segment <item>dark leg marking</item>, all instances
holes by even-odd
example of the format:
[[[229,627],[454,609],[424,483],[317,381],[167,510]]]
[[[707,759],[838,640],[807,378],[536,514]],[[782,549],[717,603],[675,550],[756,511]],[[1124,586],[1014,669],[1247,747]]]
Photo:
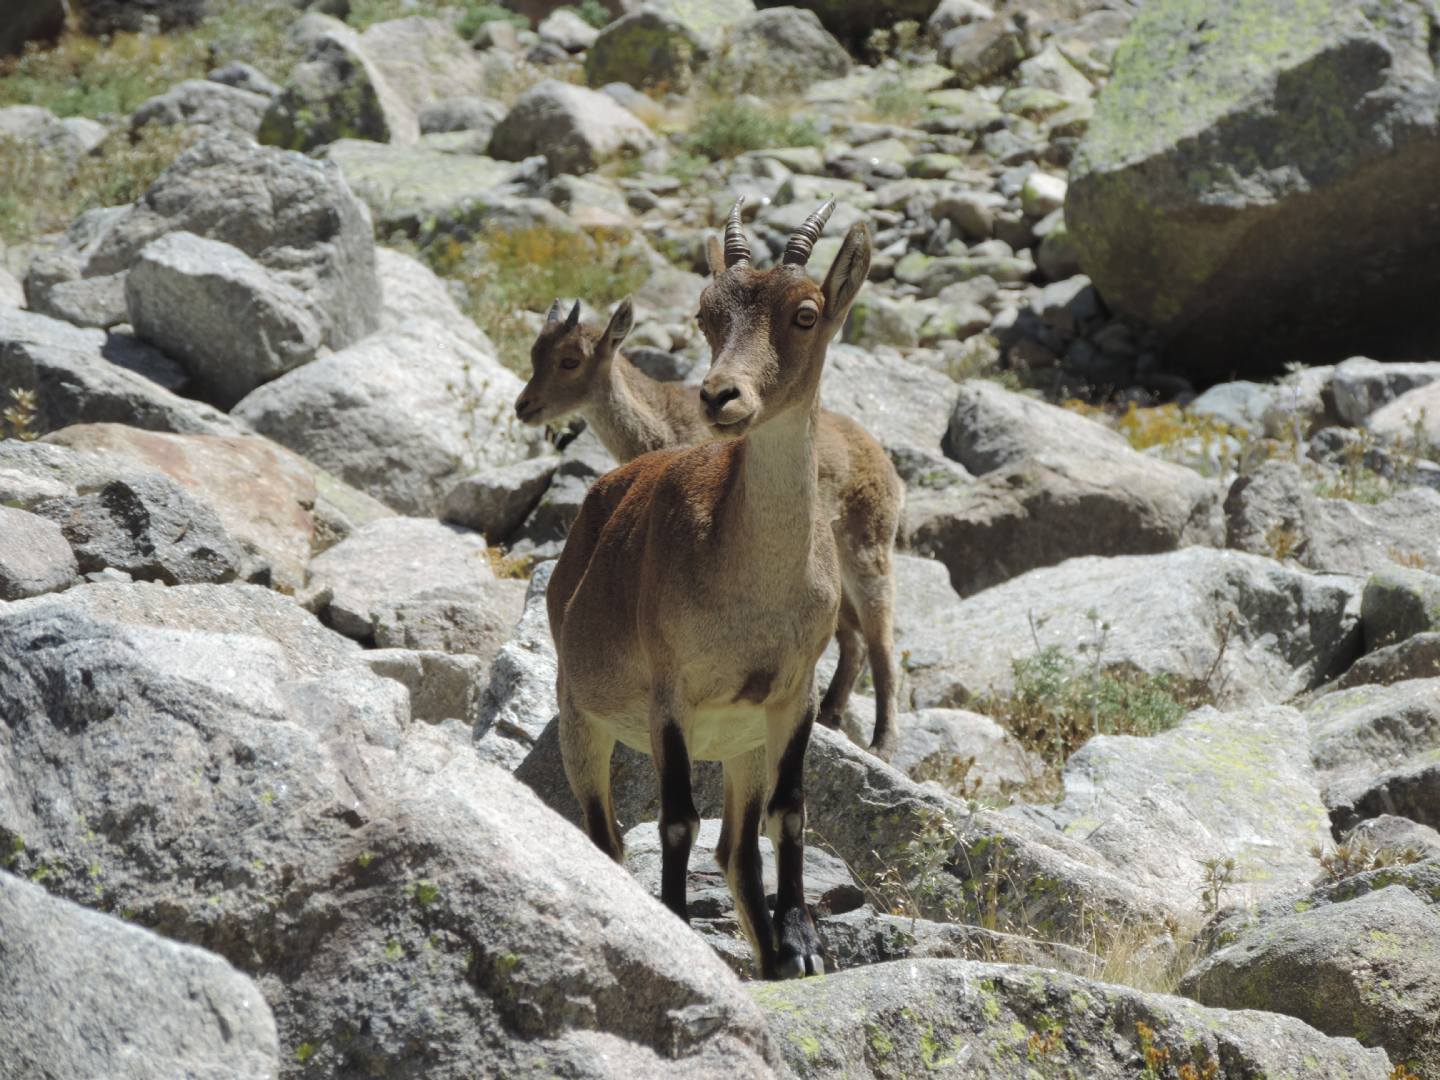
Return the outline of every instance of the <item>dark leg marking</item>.
[[[662,730],[659,746],[660,758],[657,762],[660,774],[661,808],[659,823],[662,847],[662,869],[661,900],[675,913],[688,921],[686,893],[689,854],[699,826],[699,816],[693,804],[689,756],[680,727],[668,722]]]
[[[756,937],[760,951],[757,959],[763,979],[776,979],[776,952],[774,947],[771,917],[766,902],[759,842],[761,799],[757,797],[744,807],[740,835],[731,856],[735,859],[734,878],[738,895],[737,902],[742,906]]]
[[[784,978],[824,973],[819,937],[805,902],[803,877],[805,804],[803,788],[804,758],[813,722],[813,712],[796,729],[781,756],[767,813],[772,823],[771,838],[777,849],[777,898],[773,922],[777,946],[776,977]]]
[[[603,800],[597,796],[590,799],[584,810],[584,817],[586,832],[597,847],[613,860],[620,861],[622,854],[612,830],[609,816],[606,812]]]

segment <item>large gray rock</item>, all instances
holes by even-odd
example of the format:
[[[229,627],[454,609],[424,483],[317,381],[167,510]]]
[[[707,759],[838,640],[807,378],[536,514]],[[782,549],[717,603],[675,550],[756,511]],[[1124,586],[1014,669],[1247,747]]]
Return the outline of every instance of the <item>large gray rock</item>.
[[[336,166],[234,137],[216,137],[205,139],[181,154],[136,203],[96,220],[77,219],[60,249],[33,261],[27,279],[27,293],[33,301],[59,282],[126,272],[148,243],[170,232],[183,231],[233,245],[309,297],[322,321],[324,343],[338,349],[371,333],[378,325],[382,299],[376,273],[372,224],[364,206],[349,189]]]
[[[1400,816],[1433,829],[1440,829],[1440,751],[1432,749],[1415,760],[1368,779],[1333,784],[1327,792],[1327,800],[1331,808],[1331,817],[1338,830],[1349,830],[1364,820],[1384,815]]]
[[[551,559],[536,566],[527,588],[522,613],[509,639],[501,646],[493,660],[473,734],[480,757],[514,771],[528,758],[556,714],[556,691],[557,663],[544,596],[556,563]],[[565,805],[556,792],[556,799],[546,801],[557,810]],[[635,824],[635,819],[625,818],[627,824]]]
[[[1217,376],[1244,369],[1273,371],[1286,361],[1325,362],[1363,355],[1423,355],[1437,328],[1431,304],[1437,274],[1428,241],[1440,227],[1440,211],[1424,178],[1440,166],[1440,122],[1433,104],[1438,89],[1429,47],[1431,10],[1416,0],[1376,7],[1359,0],[1312,6],[1286,0],[1241,0],[1196,20],[1187,0],[1166,0],[1145,6],[1134,21],[1072,165],[1066,219],[1088,273],[1111,309],[1155,326],[1167,341],[1167,361]],[[1330,227],[1338,214],[1348,226]]]
[[[430,519],[395,517],[369,523],[310,562],[307,591],[315,597],[314,603],[328,624],[348,636],[364,640],[374,637],[377,617],[398,605],[436,589],[479,594],[494,578],[481,535]]]
[[[1342,788],[1364,785],[1383,771],[1411,764],[1440,760],[1440,678],[1406,680],[1386,686],[1366,685],[1335,691],[1320,697],[1306,707],[1305,716],[1310,729],[1312,759],[1327,784]]]
[[[31,151],[68,164],[72,168],[77,165],[82,157],[97,148],[110,133],[102,123],[83,117],[58,117],[49,109],[32,105],[13,105],[0,108],[0,138],[22,144]]]
[[[1361,614],[1367,651],[1391,645],[1416,635],[1440,631],[1440,576],[1408,567],[1389,566],[1374,574],[1366,581],[1362,599]]]
[[[458,35],[450,23],[432,18],[410,16],[371,24],[359,37],[359,47],[397,97],[415,113],[432,101],[481,93],[486,86],[486,66],[480,55]]]
[[[1036,755],[1025,749],[1004,729],[989,717],[959,709],[934,708],[901,714],[898,719],[899,741],[890,762],[894,767],[913,776],[921,765],[933,773],[969,761],[963,773],[966,786],[975,788],[978,796],[989,801],[1002,800],[1013,790],[1038,777],[1044,771],[1044,764]],[[860,745],[868,747],[873,733],[873,718],[866,718],[862,723],[844,725],[847,733]]]
[[[338,164],[355,193],[369,206],[381,235],[389,235],[398,230],[412,236],[437,231],[467,236],[475,233],[523,198],[526,167],[469,153],[451,153],[428,146],[387,144],[354,139],[343,139],[329,145],[324,152],[325,158]],[[540,204],[547,224],[570,228],[562,213],[539,200],[525,200],[521,205]]]
[[[1338,689],[1364,685],[1387,685],[1410,679],[1420,679],[1440,676],[1440,631],[1418,634],[1392,645],[1382,647],[1360,658],[1332,685]]]
[[[284,282],[234,246],[179,231],[159,238],[140,251],[125,281],[129,319],[138,336],[180,362],[190,375],[195,392],[228,409],[256,387],[313,359],[322,344],[322,330],[304,293]]]
[[[1359,651],[1358,583],[1348,578],[1296,572],[1260,556],[1194,547],[1159,555],[1079,558],[1030,572],[955,603],[935,603],[923,624],[897,633],[897,649],[909,653],[908,674],[913,706],[960,705],[1014,688],[1013,662],[1052,644],[1071,657],[1105,637],[1096,667],[1170,676],[1177,691],[1206,688],[1223,703],[1248,704],[1283,701],[1340,673]]]
[[[1184,977],[1183,992],[1204,1004],[1226,1008],[1263,1010],[1294,1016],[1333,1036],[1351,1036],[1367,1046],[1383,1047],[1391,1058],[1425,1074],[1440,1066],[1440,1035],[1432,1021],[1440,1010],[1440,913],[1399,884],[1351,899],[1264,922],[1204,961]]]
[[[162,1075],[211,1077],[215,1080],[255,1080],[278,1077],[280,1055],[274,1017],[256,985],[217,956],[190,946],[177,944],[128,923],[49,896],[43,889],[0,871],[0,964],[6,973],[0,1003],[7,1020],[0,1032],[0,1054],[12,1076],[106,1077],[115,1080],[141,1080]]]
[[[1364,357],[1353,357],[1335,366],[1331,386],[1336,412],[1343,421],[1357,427],[1365,425],[1370,415],[1411,390],[1440,380],[1440,362],[1413,362],[1383,363]]]
[[[941,453],[941,443],[958,390],[948,377],[902,358],[895,350],[872,350],[836,343],[830,347],[821,388],[823,406],[854,419],[884,447],[908,487],[945,488],[965,480],[967,476]]]
[[[1440,448],[1440,382],[1433,382],[1405,392],[1370,415],[1366,426],[1377,435],[1397,441],[1408,448],[1423,454]]]
[[[460,479],[445,496],[444,519],[482,532],[491,543],[499,543],[524,521],[548,488],[558,467],[558,461],[552,457],[538,457]]]
[[[590,486],[596,478],[616,467],[617,463],[591,430],[587,429],[562,449],[560,465],[555,469],[548,487],[523,524],[507,538],[512,553],[535,558],[557,558],[562,551],[571,525],[577,516]]]
[[[419,136],[419,125],[412,106],[385,76],[362,42],[362,36],[338,20],[312,15],[307,17],[311,31],[304,60],[292,69],[280,95],[269,102],[258,132],[260,142],[292,150],[309,151],[344,137],[370,139],[383,142],[413,143]]]
[[[642,7],[606,25],[587,52],[584,63],[586,80],[591,87],[600,87],[617,81],[641,89],[649,88],[683,93],[689,90],[703,46],[682,19],[651,7]]]
[[[16,873],[44,873],[56,894],[126,912],[133,922],[215,951],[256,979],[275,1013],[291,1076],[319,1077],[354,1068],[401,1077],[436,1075],[573,1076],[654,1075],[767,1077],[771,1053],[762,1018],[718,959],[624,873],[501,771],[479,763],[470,748],[425,725],[407,726],[408,696],[399,684],[354,668],[306,678],[264,637],[123,625],[69,609],[60,597],[9,604],[0,614],[0,837]]]
[[[63,532],[50,520],[6,505],[0,499],[0,601],[9,601],[65,589],[75,582],[78,572],[77,563]]]
[[[655,145],[655,138],[640,120],[604,93],[547,79],[529,88],[516,102],[492,135],[489,151],[494,158],[516,162],[537,154],[545,157],[552,173],[587,173],[614,157],[639,154]]]
[[[708,77],[728,91],[761,94],[781,92],[795,94],[819,80],[842,77],[850,73],[851,61],[843,46],[823,26],[814,13],[798,8],[786,7],[761,11],[732,26],[727,32],[711,63]]]
[[[304,584],[306,568],[312,553],[333,538],[333,512],[327,515],[317,484],[317,469],[303,459],[268,440],[254,436],[236,437],[150,433],[121,424],[89,424],[67,427],[46,437],[46,442],[93,453],[108,464],[107,473],[119,474],[138,469],[160,471],[212,507],[227,531],[248,554],[269,567],[269,584],[292,592]],[[350,498],[364,498],[351,491]]]
[[[1310,737],[1305,720],[1295,709],[1274,706],[1230,713],[1205,708],[1192,713],[1174,730],[1146,737],[1100,735],[1087,741],[1064,765],[1065,797],[1055,808],[1017,808],[1012,812],[1051,823],[1102,853],[1129,880],[1195,917],[1202,914],[1207,861],[1234,860],[1235,885],[1218,899],[1223,903],[1254,901],[1310,881],[1320,869],[1311,849],[1329,841],[1329,822],[1315,769],[1309,762]]]
[[[866,1078],[927,1076],[995,1080],[1034,1075],[1081,1076],[1102,1080],[1136,1077],[1147,1068],[1140,1026],[1151,1032],[1149,1046],[1166,1053],[1171,1066],[1187,1065],[1197,1076],[1213,1065],[1215,1076],[1304,1076],[1322,1080],[1385,1080],[1391,1067],[1383,1052],[1363,1049],[1354,1039],[1331,1038],[1295,1019],[1267,1013],[1206,1009],[1185,1000],[1033,968],[957,960],[917,959],[866,967],[824,978],[752,986],[751,995],[765,1008],[772,1032],[793,1076],[805,1078],[840,1076]]]
[[[539,433],[520,426],[513,416],[513,401],[523,386],[519,378],[503,367],[473,325],[467,331],[427,318],[411,318],[348,348],[312,362],[254,390],[232,412],[259,431],[400,512],[419,515],[439,513],[450,488],[462,476],[486,466],[507,464],[530,456],[540,447]]]
[[[231,131],[252,137],[259,131],[262,118],[271,101],[269,96],[210,80],[191,79],[181,82],[162,94],[144,101],[130,116],[130,130],[136,132],[149,125],[166,126],[184,126],[198,134]]]
[[[243,427],[212,406],[180,397],[155,380],[154,375],[183,383],[183,375],[172,361],[131,336],[74,326],[37,313],[0,306],[0,385],[33,390],[37,401],[36,432],[43,434],[74,424],[112,422],[158,431],[227,435],[238,434]]]
[[[720,43],[726,30],[755,14],[756,4],[751,0],[618,0],[621,16],[646,8],[657,11],[682,23],[701,43],[707,52],[713,51]]]
[[[1429,566],[1440,568],[1440,493],[1423,488],[1409,488],[1375,504],[1318,496],[1297,465],[1275,459],[1236,479],[1224,501],[1228,547],[1273,557],[1284,554],[1304,566],[1321,571],[1361,575],[1394,568],[1398,559],[1417,559]]]
[[[82,574],[114,569],[141,580],[154,580],[172,584],[232,581],[246,569],[243,554],[223,526],[214,510],[175,482],[157,473],[147,472],[113,479],[93,491],[43,502],[34,511],[58,524],[75,555]]]

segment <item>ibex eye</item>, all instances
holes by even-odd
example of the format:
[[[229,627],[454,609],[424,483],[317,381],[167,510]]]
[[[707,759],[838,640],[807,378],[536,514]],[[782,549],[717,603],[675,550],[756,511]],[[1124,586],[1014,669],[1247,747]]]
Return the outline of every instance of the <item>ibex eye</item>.
[[[814,304],[807,301],[796,311],[795,321],[801,328],[809,328],[814,326],[818,318],[818,311]]]
[[[561,365],[563,369],[570,370],[576,369],[580,364],[580,358],[575,356],[569,356],[561,360]]]

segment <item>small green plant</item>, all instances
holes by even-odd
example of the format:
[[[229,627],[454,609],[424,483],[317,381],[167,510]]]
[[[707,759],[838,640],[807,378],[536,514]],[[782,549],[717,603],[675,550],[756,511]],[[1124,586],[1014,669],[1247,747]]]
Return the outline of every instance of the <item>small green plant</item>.
[[[1363,839],[1358,838],[1330,846],[1314,845],[1309,852],[1321,865],[1321,875],[1317,880],[1324,882],[1339,882],[1362,873],[1391,866],[1409,865],[1421,861],[1425,854],[1414,847],[1372,846]]]
[[[703,106],[685,142],[686,151],[714,160],[734,157],[747,151],[770,148],[819,145],[822,140],[817,130],[806,120],[797,121],[777,112],[760,108],[741,101],[720,99]]]
[[[1367,460],[1375,448],[1373,437],[1366,431],[1360,437],[1347,444],[1341,452],[1341,469],[1338,477],[1324,476],[1315,485],[1316,493],[1325,498],[1339,499],[1366,504],[1378,503],[1393,494],[1392,485],[1380,474],[1369,467]]]
[[[599,0],[580,0],[579,3],[567,5],[560,9],[572,11],[592,27],[600,29],[606,26],[610,20],[610,13]]]
[[[530,555],[513,555],[506,552],[504,548],[497,546],[489,546],[486,550],[486,555],[495,576],[502,579],[521,580],[528,580],[534,565],[534,557]]]
[[[39,435],[36,425],[38,408],[34,391],[22,388],[14,387],[9,390],[10,403],[0,414],[0,438],[11,438],[29,441],[36,439]]]
[[[308,1042],[304,1042],[296,1047],[294,1054],[297,1063],[303,1065],[307,1063],[318,1049],[313,1043]]]
[[[1304,540],[1298,530],[1280,521],[1274,521],[1266,530],[1264,540],[1271,556],[1278,561],[1285,561],[1293,556]]]
[[[1238,882],[1235,860],[1231,857],[1214,857],[1200,860],[1202,873],[1201,906],[1205,913],[1212,914],[1220,910],[1224,893]]]
[[[924,111],[926,103],[925,94],[907,83],[901,78],[884,81],[877,89],[872,100],[872,108],[875,115],[882,120],[898,123],[911,123]]]
[[[912,934],[915,922],[928,911],[940,914],[948,921],[957,921],[961,913],[960,901],[947,886],[949,879],[946,869],[959,838],[952,823],[944,814],[929,808],[916,809],[916,830],[901,852],[899,866],[892,864],[876,853],[871,854],[883,868],[873,881],[874,893],[880,898],[882,908],[892,914],[910,918]]]

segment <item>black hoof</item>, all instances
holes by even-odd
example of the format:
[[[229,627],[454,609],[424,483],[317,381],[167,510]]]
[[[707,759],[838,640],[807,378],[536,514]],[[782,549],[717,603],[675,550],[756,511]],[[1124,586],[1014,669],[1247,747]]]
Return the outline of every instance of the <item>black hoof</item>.
[[[779,939],[773,978],[786,979],[822,975],[826,972],[819,937],[809,913],[802,908],[795,908],[776,918],[776,932]]]

